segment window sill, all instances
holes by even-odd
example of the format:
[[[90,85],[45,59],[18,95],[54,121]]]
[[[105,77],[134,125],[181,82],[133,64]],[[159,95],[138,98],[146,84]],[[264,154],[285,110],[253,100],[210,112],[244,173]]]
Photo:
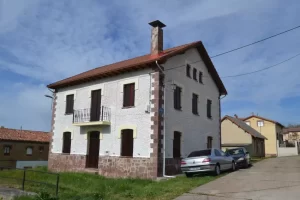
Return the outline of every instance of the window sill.
[[[200,116],[199,113],[193,113],[193,115],[198,116]]]
[[[182,111],[182,108],[173,108],[178,111]]]
[[[208,117],[206,118],[212,121],[214,119],[212,117]]]
[[[135,106],[125,106],[127,107],[122,107],[122,109],[126,109],[135,108]]]
[[[73,113],[65,113],[65,115],[73,115]]]

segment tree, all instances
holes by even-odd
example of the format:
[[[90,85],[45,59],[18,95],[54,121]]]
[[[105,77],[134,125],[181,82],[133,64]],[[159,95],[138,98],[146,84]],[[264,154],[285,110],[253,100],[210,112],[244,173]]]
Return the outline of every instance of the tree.
[[[291,128],[296,128],[300,127],[300,124],[288,124],[288,126],[286,127]]]

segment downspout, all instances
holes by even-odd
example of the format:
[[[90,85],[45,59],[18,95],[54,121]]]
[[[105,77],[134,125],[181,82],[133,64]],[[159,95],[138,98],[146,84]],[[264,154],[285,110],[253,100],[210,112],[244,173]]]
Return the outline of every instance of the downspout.
[[[165,78],[164,80],[163,86],[164,98],[163,114],[164,118],[163,133],[163,177],[170,178],[175,178],[175,176],[169,176],[165,174],[166,162],[165,163],[166,155],[166,147],[165,149],[166,143],[166,125],[165,120],[166,122],[166,117],[165,113],[166,113],[165,109],[166,101],[166,91]],[[165,75],[165,74],[160,65],[159,66],[157,59],[155,62],[157,66],[161,72],[161,73]]]

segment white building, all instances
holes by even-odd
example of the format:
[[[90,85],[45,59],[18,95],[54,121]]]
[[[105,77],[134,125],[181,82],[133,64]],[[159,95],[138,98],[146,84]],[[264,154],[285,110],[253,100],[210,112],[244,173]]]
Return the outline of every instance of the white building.
[[[93,171],[103,175],[115,177],[130,177],[155,178],[167,174],[174,174],[180,171],[179,164],[180,158],[188,155],[191,151],[213,147],[220,148],[220,96],[228,94],[201,41],[163,50],[163,30],[164,24],[159,21],[149,23],[152,27],[151,42],[151,54],[97,68],[51,84],[47,86],[54,90],[52,142],[50,146],[49,169],[57,171]],[[165,155],[163,146],[165,142]]]

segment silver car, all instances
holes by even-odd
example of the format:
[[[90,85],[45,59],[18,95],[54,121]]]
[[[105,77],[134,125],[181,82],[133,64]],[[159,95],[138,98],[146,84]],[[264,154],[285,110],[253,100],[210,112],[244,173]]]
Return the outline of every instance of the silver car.
[[[182,172],[186,174],[187,177],[190,177],[197,173],[208,172],[214,172],[215,175],[220,175],[221,171],[230,170],[235,171],[236,168],[236,164],[234,158],[220,150],[212,148],[213,149],[208,149],[196,151],[192,152],[187,158],[182,159],[181,164],[181,168]]]

